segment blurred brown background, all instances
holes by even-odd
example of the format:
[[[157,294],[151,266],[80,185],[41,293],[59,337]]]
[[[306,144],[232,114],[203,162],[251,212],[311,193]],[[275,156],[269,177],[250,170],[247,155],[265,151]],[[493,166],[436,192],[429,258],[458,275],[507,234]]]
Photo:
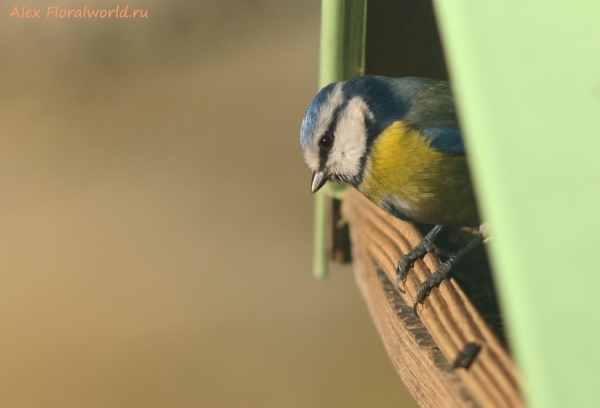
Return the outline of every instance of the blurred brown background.
[[[148,9],[148,19],[45,19],[46,8],[56,2],[27,2],[26,7],[42,8],[42,18],[30,20],[9,18],[11,11],[24,3],[0,2],[1,133],[0,137],[0,407],[415,407],[389,362],[348,268],[335,267],[328,281],[320,282],[311,278],[312,198],[309,192],[310,173],[303,164],[299,146],[299,128],[305,109],[316,92],[320,1],[203,1],[163,0],[119,2],[89,0],[87,7]],[[80,8],[85,2],[62,1],[59,8]]]

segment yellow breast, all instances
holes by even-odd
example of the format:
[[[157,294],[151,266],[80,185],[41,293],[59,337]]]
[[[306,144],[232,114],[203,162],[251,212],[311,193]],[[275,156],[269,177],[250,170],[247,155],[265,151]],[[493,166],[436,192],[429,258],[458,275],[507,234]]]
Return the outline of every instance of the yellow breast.
[[[464,156],[453,156],[431,149],[429,140],[409,128],[402,122],[395,122],[382,132],[373,143],[366,165],[362,183],[358,188],[366,197],[387,211],[393,213],[392,209],[417,222],[450,225],[472,225],[478,222],[477,212],[466,161]]]

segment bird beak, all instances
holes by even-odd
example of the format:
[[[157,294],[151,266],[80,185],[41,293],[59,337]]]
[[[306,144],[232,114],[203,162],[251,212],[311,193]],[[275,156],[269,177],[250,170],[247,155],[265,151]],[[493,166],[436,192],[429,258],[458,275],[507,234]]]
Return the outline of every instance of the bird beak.
[[[319,190],[324,185],[325,185],[328,180],[323,171],[319,170],[315,170],[312,177],[311,187],[311,191],[313,194]]]

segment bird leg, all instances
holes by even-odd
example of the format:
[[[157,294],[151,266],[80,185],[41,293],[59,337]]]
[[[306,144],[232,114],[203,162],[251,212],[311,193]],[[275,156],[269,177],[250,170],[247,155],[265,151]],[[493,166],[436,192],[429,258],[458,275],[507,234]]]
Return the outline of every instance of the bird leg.
[[[418,290],[413,308],[415,314],[417,314],[416,310],[417,306],[423,302],[429,294],[433,288],[439,286],[441,282],[449,277],[452,269],[458,262],[462,258],[471,250],[479,244],[483,242],[484,238],[484,233],[479,233],[464,247],[458,252],[450,257],[443,263],[441,265],[436,272],[430,275],[421,285]]]
[[[449,257],[450,254],[437,247],[433,242],[443,227],[442,225],[437,225],[429,232],[413,250],[403,256],[398,262],[396,270],[397,272],[396,286],[401,292],[405,292],[403,288],[401,288],[401,282],[403,282],[407,279],[408,272],[416,260],[424,257],[427,253],[434,252],[439,255]]]

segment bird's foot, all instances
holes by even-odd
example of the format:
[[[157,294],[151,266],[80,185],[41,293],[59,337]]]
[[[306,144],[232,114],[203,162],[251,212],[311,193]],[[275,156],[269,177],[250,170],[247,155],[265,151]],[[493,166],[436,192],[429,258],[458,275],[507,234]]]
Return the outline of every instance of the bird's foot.
[[[428,252],[435,252],[441,255],[445,252],[435,246],[434,241],[437,236],[443,227],[442,225],[437,225],[429,232],[413,250],[403,256],[398,262],[396,269],[397,275],[396,286],[400,291],[404,293],[403,283],[404,283],[408,275],[408,271],[413,267],[415,261],[424,257]]]
[[[417,306],[423,303],[434,287],[438,287],[442,281],[450,277],[451,271],[453,267],[457,263],[458,259],[454,256],[443,262],[436,272],[432,274],[422,283],[417,292],[415,300],[413,307],[414,312],[418,317],[417,310]]]
[[[418,317],[417,310],[417,306],[423,303],[434,287],[438,287],[442,281],[450,277],[452,270],[459,261],[461,259],[472,249],[483,241],[483,234],[477,234],[467,245],[454,255],[450,256],[438,269],[435,273],[431,274],[421,285],[418,289],[413,307],[414,312]]]

